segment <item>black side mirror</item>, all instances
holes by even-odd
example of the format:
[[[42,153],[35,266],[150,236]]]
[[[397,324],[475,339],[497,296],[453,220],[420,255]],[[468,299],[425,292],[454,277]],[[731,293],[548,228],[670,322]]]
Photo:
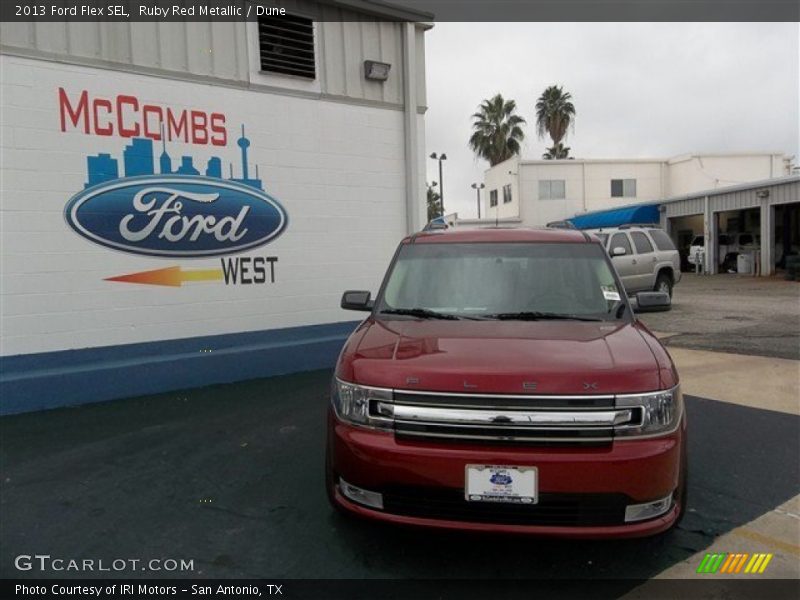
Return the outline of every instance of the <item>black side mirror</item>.
[[[341,300],[341,308],[346,310],[367,311],[371,311],[374,303],[371,299],[371,291],[345,291]]]
[[[631,304],[635,312],[639,313],[667,311],[671,309],[671,299],[668,293],[664,292],[640,292],[632,299]]]

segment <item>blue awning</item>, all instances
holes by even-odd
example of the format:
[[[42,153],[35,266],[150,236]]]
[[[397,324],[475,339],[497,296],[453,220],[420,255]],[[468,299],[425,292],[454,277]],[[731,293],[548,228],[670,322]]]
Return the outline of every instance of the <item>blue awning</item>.
[[[579,229],[593,229],[605,227],[614,227],[627,224],[656,224],[660,223],[659,204],[643,204],[593,212],[573,217],[567,220]]]

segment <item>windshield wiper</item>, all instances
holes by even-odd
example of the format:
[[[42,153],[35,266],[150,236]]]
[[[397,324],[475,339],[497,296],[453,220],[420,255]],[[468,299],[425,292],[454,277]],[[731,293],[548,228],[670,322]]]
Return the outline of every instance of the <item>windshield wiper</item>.
[[[412,316],[420,318],[424,318],[450,320],[458,320],[461,318],[455,315],[443,313],[423,308],[396,308],[392,309],[384,309],[379,312],[383,314],[391,314]]]
[[[601,318],[576,315],[535,311],[524,311],[522,312],[513,312],[492,314],[487,316],[495,318],[499,320],[522,320],[526,321],[545,320],[564,320],[587,321],[603,321]]]

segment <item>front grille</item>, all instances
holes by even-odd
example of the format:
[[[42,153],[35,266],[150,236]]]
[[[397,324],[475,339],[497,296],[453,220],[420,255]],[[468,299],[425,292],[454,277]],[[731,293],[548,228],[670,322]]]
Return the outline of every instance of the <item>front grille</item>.
[[[537,505],[502,503],[470,502],[465,500],[463,490],[428,488],[422,487],[396,486],[386,488],[382,491],[385,512],[404,516],[457,521],[515,525],[570,526],[603,526],[624,524],[625,508],[630,500],[625,494],[582,494],[540,493]]]
[[[609,444],[613,440],[615,428],[635,427],[641,424],[643,414],[638,407],[615,407],[615,396],[537,396],[456,394],[423,392],[416,393],[405,390],[394,392],[392,402],[375,400],[370,410],[375,417],[389,419],[399,440],[434,439],[445,441],[487,442],[509,444],[517,443],[556,444]]]

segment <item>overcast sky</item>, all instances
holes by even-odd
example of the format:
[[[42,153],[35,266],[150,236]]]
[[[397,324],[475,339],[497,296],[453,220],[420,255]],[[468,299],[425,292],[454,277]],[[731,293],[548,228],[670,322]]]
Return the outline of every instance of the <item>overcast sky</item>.
[[[666,157],[693,152],[779,151],[800,156],[800,26],[796,23],[625,23],[438,23],[426,35],[427,94],[426,137],[427,154],[444,151],[449,159],[444,163],[445,209],[465,217],[476,217],[475,193],[469,184],[482,181],[488,163],[476,159],[466,144],[471,133],[471,116],[482,100],[498,93],[517,101],[518,113],[528,121],[522,158],[540,158],[550,139],[537,140],[534,127],[536,98],[548,85],[559,84],[572,94],[577,113],[574,132],[568,133],[567,144],[576,158]],[[438,180],[438,163],[428,158],[427,182]]]

